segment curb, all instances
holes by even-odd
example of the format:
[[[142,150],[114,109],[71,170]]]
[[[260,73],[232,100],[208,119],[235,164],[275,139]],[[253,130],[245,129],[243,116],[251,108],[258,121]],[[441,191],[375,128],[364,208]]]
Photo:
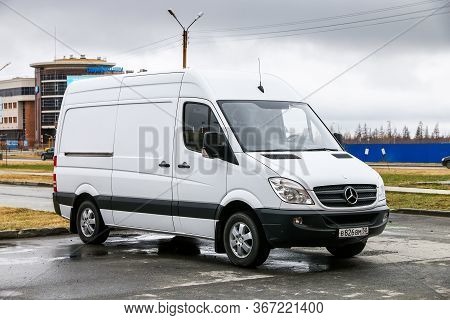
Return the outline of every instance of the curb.
[[[392,213],[405,214],[415,215],[426,216],[443,217],[450,218],[450,211],[427,210],[426,210],[407,208],[401,208],[399,209],[395,209],[391,210]]]
[[[60,235],[69,234],[69,230],[65,228],[44,228],[42,229],[28,229],[9,231],[0,231],[0,239],[7,239],[28,238],[34,237],[47,236]]]
[[[25,186],[43,187],[53,187],[53,185],[49,183],[45,183],[27,182],[16,182],[4,181],[0,181],[0,186],[1,184],[8,185]]]

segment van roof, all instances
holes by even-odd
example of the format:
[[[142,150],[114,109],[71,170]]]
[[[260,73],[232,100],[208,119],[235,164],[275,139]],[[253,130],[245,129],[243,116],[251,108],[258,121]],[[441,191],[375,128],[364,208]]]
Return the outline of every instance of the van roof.
[[[179,69],[155,72],[145,72],[132,74],[110,75],[86,79],[74,82],[67,87],[66,95],[70,95],[78,93],[90,91],[107,90],[119,91],[122,84],[127,82],[135,84],[144,85],[148,83],[153,85],[159,83],[178,82],[182,81],[183,85],[179,93],[181,97],[190,97],[203,98],[211,101],[222,100],[269,100],[300,101],[301,97],[292,87],[283,80],[271,74],[263,73],[261,76],[264,89],[264,93],[258,89],[259,83],[259,73],[255,72],[228,71],[210,70],[200,70],[188,68],[189,69]],[[178,95],[178,92],[174,92],[174,97]]]

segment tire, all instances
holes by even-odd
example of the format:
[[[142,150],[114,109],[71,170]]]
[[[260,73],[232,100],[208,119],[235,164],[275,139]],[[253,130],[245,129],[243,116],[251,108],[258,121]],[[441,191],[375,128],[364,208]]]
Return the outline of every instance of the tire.
[[[366,245],[366,241],[361,241],[363,242],[359,242],[342,246],[334,247],[326,246],[328,247],[326,247],[329,252],[336,257],[341,258],[349,258],[353,257],[357,255],[363,251]]]
[[[243,212],[239,212],[232,215],[225,224],[223,238],[225,250],[230,260],[234,265],[244,267],[255,267],[264,263],[269,255],[270,249],[268,245],[263,231],[258,226],[248,213]]]
[[[41,155],[41,160],[43,161],[47,160],[46,159],[45,155]]]
[[[79,207],[77,214],[76,222],[77,230],[79,236],[82,241],[87,244],[100,244],[106,241],[109,235],[110,231],[104,224],[103,220],[99,211],[96,205],[92,201],[88,200],[82,203]]]
[[[447,161],[446,164],[446,166],[449,170],[450,168],[450,161]]]

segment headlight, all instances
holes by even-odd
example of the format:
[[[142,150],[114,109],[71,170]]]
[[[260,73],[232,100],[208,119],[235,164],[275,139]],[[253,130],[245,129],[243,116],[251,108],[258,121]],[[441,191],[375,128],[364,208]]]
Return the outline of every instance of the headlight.
[[[283,178],[270,178],[269,181],[273,189],[280,199],[287,203],[298,204],[312,205],[314,203],[308,193],[302,185],[291,180]]]
[[[383,182],[381,178],[380,177],[380,181],[377,187],[377,197],[379,201],[381,200],[385,200],[386,198],[385,187]]]

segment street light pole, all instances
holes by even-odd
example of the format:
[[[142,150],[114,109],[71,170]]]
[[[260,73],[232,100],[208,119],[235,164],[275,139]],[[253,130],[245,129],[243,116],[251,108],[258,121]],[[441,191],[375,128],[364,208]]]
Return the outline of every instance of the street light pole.
[[[183,35],[182,33],[183,39],[183,62],[182,64],[184,69],[187,65],[187,56],[188,36],[188,32],[190,28],[197,20],[203,16],[203,12],[200,12],[190,25],[186,28],[184,27],[178,19],[173,11],[174,10],[169,9],[168,11],[170,15],[172,15],[174,18],[176,20],[183,30]]]

